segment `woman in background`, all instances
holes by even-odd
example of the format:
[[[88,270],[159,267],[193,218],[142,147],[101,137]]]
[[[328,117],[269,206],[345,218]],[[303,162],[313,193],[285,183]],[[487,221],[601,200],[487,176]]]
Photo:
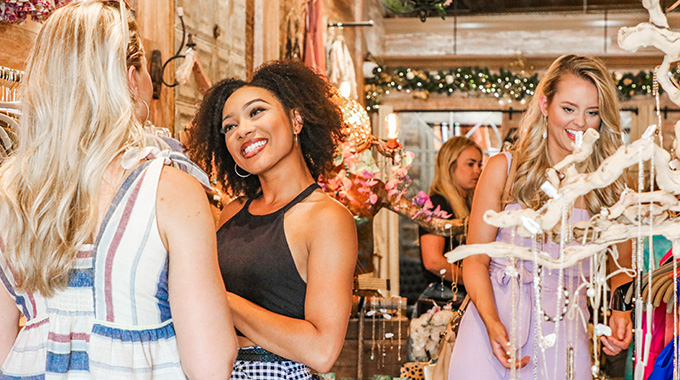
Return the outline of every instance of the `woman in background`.
[[[27,69],[18,149],[0,168],[0,283],[0,363],[0,378],[186,379],[228,379],[236,352],[236,342],[225,292],[219,271],[211,215],[202,186],[192,177],[142,153],[146,144],[141,124],[151,92],[151,82],[135,20],[123,2],[84,1],[71,3],[53,12],[38,35]],[[19,332],[19,314],[26,316],[26,326]]]
[[[442,145],[437,154],[434,178],[429,191],[429,196],[434,208],[438,207],[452,216],[449,219],[468,218],[475,188],[481,172],[483,157],[482,149],[473,141],[464,137],[452,137]],[[461,240],[455,237],[448,238],[430,233],[420,226],[419,230],[421,251],[423,264],[427,271],[429,282],[439,281],[442,270],[447,270],[443,275],[447,282],[456,282],[462,285],[463,281],[459,265],[452,265],[446,261],[444,254],[464,242],[464,235]]]
[[[236,198],[222,210],[217,238],[222,273],[228,290],[240,347],[232,379],[263,378],[310,379],[309,367],[321,372],[329,371],[342,349],[351,308],[353,276],[357,254],[357,237],[353,217],[347,209],[320,190],[315,181],[331,162],[337,141],[341,138],[342,119],[337,106],[330,100],[333,90],[327,82],[301,63],[294,61],[269,63],[259,68],[248,83],[234,78],[221,81],[207,93],[195,119],[190,144],[191,158],[204,165],[208,173],[216,172],[218,182]]]
[[[512,366],[518,368],[517,378],[565,379],[568,351],[573,355],[574,380],[592,379],[588,332],[584,328],[580,314],[587,320],[589,316],[584,288],[579,295],[577,313],[564,315],[563,310],[570,305],[562,292],[568,292],[572,298],[581,279],[578,267],[564,270],[563,289],[559,287],[559,271],[543,270],[539,278],[533,278],[534,262],[519,260],[516,278],[507,269],[510,259],[499,259],[480,254],[463,259],[463,273],[467,290],[472,302],[462,319],[449,368],[449,380],[468,379],[489,380],[510,379]],[[579,169],[591,173],[621,145],[619,107],[616,88],[609,72],[598,59],[567,54],[554,62],[541,80],[521,124],[515,150],[492,157],[484,168],[473,200],[467,244],[476,244],[500,241],[531,248],[533,240],[517,238],[513,243],[513,234],[510,228],[499,229],[485,222],[482,217],[487,211],[516,210],[527,208],[537,209],[549,199],[539,188],[546,180],[546,170],[572,153],[576,135],[590,129],[598,130],[600,137],[594,146],[592,154]],[[569,223],[586,220],[606,207],[614,204],[623,190],[627,179],[623,176],[607,187],[595,190],[576,200]],[[626,348],[632,337],[630,312],[613,311],[609,321],[613,335],[601,337],[606,354],[615,354]],[[541,323],[541,334],[546,337],[560,329],[554,345],[545,344],[544,349],[533,351],[541,337],[536,335],[537,323]],[[621,266],[630,265],[631,245],[627,242],[617,245]],[[542,250],[556,259],[561,246],[548,238],[542,244]],[[513,321],[517,328],[517,353],[510,352],[509,330]],[[612,289],[631,280],[626,274],[619,274],[611,279]],[[518,281],[521,288],[517,305],[512,302],[511,281]],[[533,306],[535,297],[540,297],[543,306],[540,315]],[[534,294],[534,281],[540,281],[541,295]],[[583,276],[590,277],[589,265],[583,262]],[[610,270],[615,269],[615,263],[609,259]],[[511,318],[513,308],[516,312],[516,320]]]

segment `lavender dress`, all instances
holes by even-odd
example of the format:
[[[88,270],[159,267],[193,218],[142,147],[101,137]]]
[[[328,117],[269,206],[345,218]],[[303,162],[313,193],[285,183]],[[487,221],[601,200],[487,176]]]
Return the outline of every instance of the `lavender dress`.
[[[530,261],[521,261],[518,267],[518,296],[514,305],[512,301],[511,282],[514,278],[506,274],[505,268],[510,260],[506,259],[491,258],[490,277],[498,314],[508,333],[511,338],[511,317],[512,309],[516,309],[518,359],[528,355],[531,359],[528,365],[517,371],[517,379],[543,379],[548,380],[565,379],[568,347],[573,347],[574,372],[576,380],[591,379],[591,360],[589,336],[583,325],[589,317],[584,290],[575,296],[574,292],[580,282],[578,267],[570,268],[563,273],[562,290],[569,289],[570,302],[578,302],[580,312],[565,316],[559,323],[556,343],[552,347],[541,350],[535,356],[536,322],[542,323],[543,337],[555,332],[556,323],[544,320],[543,314],[537,316],[535,308],[534,275],[534,264]],[[451,357],[448,380],[492,380],[509,379],[511,375],[510,369],[504,368],[492,352],[486,328],[474,304],[470,302],[459,327],[459,332]],[[542,276],[542,307],[546,314],[552,317],[561,314],[565,298],[563,293],[560,297],[559,313],[557,304],[559,284],[559,272],[544,270]],[[590,219],[588,211],[574,208],[569,223]],[[557,259],[559,252],[559,244],[549,241],[543,245],[543,251]],[[495,241],[512,242],[512,229],[499,228]],[[531,247],[533,241],[518,236],[514,239],[516,245]],[[589,279],[590,271],[588,262],[583,262],[581,266],[582,273]],[[522,207],[517,203],[506,206],[505,210],[518,210]],[[513,158],[509,153],[505,152],[509,168]]]

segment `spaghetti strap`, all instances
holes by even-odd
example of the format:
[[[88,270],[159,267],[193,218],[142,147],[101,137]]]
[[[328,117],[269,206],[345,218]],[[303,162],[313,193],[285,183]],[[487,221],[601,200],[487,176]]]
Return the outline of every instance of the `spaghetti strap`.
[[[281,209],[281,212],[285,213],[288,210],[298,203],[302,201],[308,197],[313,192],[317,189],[320,189],[320,186],[316,183],[312,183],[306,188],[297,196]]]
[[[507,169],[506,176],[509,176],[511,169],[512,162],[513,158],[512,153],[506,151],[500,152],[505,155],[507,162]]]

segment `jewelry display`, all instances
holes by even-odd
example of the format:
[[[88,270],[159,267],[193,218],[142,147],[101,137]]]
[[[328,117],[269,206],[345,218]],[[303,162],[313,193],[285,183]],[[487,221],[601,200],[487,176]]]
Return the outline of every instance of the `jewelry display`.
[[[380,339],[378,344],[380,356],[379,359],[379,368],[385,368],[386,344],[385,340],[386,336],[386,320],[389,318],[386,318],[387,313],[387,309],[383,307],[382,302],[382,298],[380,301],[379,312],[382,319],[382,331],[380,335]]]
[[[371,324],[372,328],[371,339],[372,343],[371,344],[371,351],[370,360],[375,360],[375,346],[376,342],[375,335],[375,323],[376,325],[375,318],[376,320],[375,315],[377,311],[377,302],[378,300],[372,296],[371,301],[371,305],[370,309],[367,313],[367,316],[373,317],[372,320]]]
[[[567,351],[567,365],[566,380],[574,380],[574,348],[570,346]]]
[[[397,359],[400,363],[402,361],[401,352],[402,346],[401,341],[402,343],[402,322],[403,318],[402,315],[402,311],[404,307],[403,300],[403,298],[399,297],[398,302],[398,324],[398,354]]]
[[[513,364],[517,361],[518,338],[517,329],[518,324],[517,311],[517,307],[511,307],[510,345],[508,361]],[[518,291],[519,273],[517,270],[517,260],[511,257],[509,265],[505,269],[506,274],[510,276],[511,290],[511,305],[516,305],[519,297]],[[510,380],[516,380],[517,370],[515,365],[511,366]],[[515,243],[516,235],[516,229],[512,229],[510,241]]]

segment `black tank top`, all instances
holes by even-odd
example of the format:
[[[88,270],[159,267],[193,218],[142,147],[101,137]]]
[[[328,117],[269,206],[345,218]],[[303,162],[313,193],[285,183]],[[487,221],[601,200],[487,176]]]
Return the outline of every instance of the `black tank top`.
[[[219,262],[226,289],[272,312],[297,319],[304,319],[305,309],[306,282],[301,278],[291,254],[284,230],[284,213],[295,205],[305,199],[319,187],[316,183],[309,186],[284,207],[270,214],[264,215],[254,215],[249,212],[249,207],[253,199],[249,199],[241,210],[221,226],[217,233],[217,242]]]

